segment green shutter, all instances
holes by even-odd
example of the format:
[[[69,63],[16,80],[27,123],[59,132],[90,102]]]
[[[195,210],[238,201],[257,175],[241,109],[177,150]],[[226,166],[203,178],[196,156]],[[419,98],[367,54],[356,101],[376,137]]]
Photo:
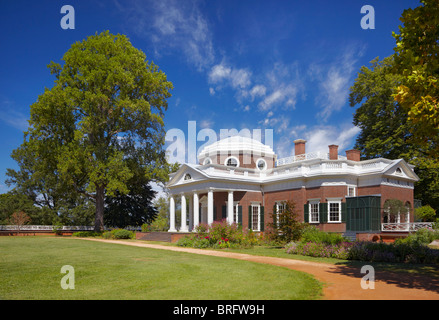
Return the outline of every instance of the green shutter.
[[[238,206],[238,225],[239,223],[242,227],[242,206]]]
[[[304,206],[304,221],[305,223],[309,223],[309,205],[307,202]]]
[[[227,208],[224,204],[222,207],[222,219],[226,219],[227,217]]]
[[[260,231],[264,231],[265,218],[264,217],[264,206],[260,206]]]
[[[347,207],[346,202],[342,202],[341,205],[341,222],[346,222],[347,212]]]
[[[328,203],[319,203],[319,219],[320,223],[326,223],[328,219]]]
[[[248,229],[252,229],[252,217],[251,210],[251,206],[249,206],[248,209]]]

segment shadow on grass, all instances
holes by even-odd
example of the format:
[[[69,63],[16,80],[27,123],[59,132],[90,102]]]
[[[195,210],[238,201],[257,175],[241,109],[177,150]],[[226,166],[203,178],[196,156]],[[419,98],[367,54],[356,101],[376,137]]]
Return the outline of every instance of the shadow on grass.
[[[337,268],[330,272],[358,278],[360,279],[364,277],[367,273],[361,273],[361,268],[366,265],[369,265],[373,267],[375,271],[375,280],[384,282],[388,284],[393,284],[401,288],[416,289],[420,289],[437,293],[439,292],[439,266],[433,265],[424,265],[396,263],[376,263],[361,261],[347,261],[349,262],[336,263]]]

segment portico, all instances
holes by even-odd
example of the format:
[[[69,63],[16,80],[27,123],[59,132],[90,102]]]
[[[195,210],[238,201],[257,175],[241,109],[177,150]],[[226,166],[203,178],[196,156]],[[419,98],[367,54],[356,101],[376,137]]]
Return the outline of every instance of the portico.
[[[207,190],[198,190],[191,192],[180,193],[179,195],[170,195],[170,227],[169,232],[177,232],[176,223],[176,200],[179,199],[181,206],[181,224],[178,228],[180,232],[188,232],[194,230],[200,223],[213,224],[215,216],[214,196],[214,192],[224,192],[224,190],[217,190],[210,188]],[[229,224],[236,222],[234,218],[234,190],[226,190],[227,194],[226,219]],[[200,195],[202,195],[202,199],[200,202]]]

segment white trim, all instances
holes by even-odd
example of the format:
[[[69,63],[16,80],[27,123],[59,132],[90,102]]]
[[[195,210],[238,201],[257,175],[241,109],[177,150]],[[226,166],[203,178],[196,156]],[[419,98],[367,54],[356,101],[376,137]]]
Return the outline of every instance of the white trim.
[[[260,231],[261,229],[261,206],[259,201],[256,205],[256,203],[252,202],[250,208],[251,206],[251,221],[252,223],[251,228],[252,226],[251,230],[256,231]],[[253,221],[253,208],[258,208],[257,217],[257,228],[254,228]]]
[[[341,200],[339,201],[332,200],[327,202],[328,203],[327,207],[328,205],[327,212],[328,210],[327,222],[330,223],[341,223],[341,213],[342,215],[341,208]],[[330,214],[331,214],[330,210],[331,204],[338,204],[338,218],[340,218],[336,221],[331,221],[330,218]]]
[[[320,204],[320,199],[315,199],[313,200],[309,200],[309,202],[308,207],[309,205],[308,213],[309,219],[308,217],[309,223],[320,223],[320,218],[319,220],[320,214],[319,206]],[[312,221],[312,205],[317,205],[317,220]]]

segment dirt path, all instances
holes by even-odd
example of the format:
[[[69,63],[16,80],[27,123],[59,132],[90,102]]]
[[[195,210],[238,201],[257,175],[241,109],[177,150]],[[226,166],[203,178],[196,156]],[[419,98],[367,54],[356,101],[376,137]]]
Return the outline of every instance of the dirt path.
[[[133,246],[182,252],[237,259],[280,266],[308,273],[313,275],[317,279],[325,284],[323,292],[324,299],[331,300],[439,300],[439,279],[433,278],[427,276],[376,271],[375,278],[374,289],[361,289],[361,280],[367,273],[362,274],[358,268],[328,264],[281,258],[257,256],[245,254],[211,250],[177,247],[119,240],[111,240],[93,239],[87,238],[87,240],[99,241]]]

